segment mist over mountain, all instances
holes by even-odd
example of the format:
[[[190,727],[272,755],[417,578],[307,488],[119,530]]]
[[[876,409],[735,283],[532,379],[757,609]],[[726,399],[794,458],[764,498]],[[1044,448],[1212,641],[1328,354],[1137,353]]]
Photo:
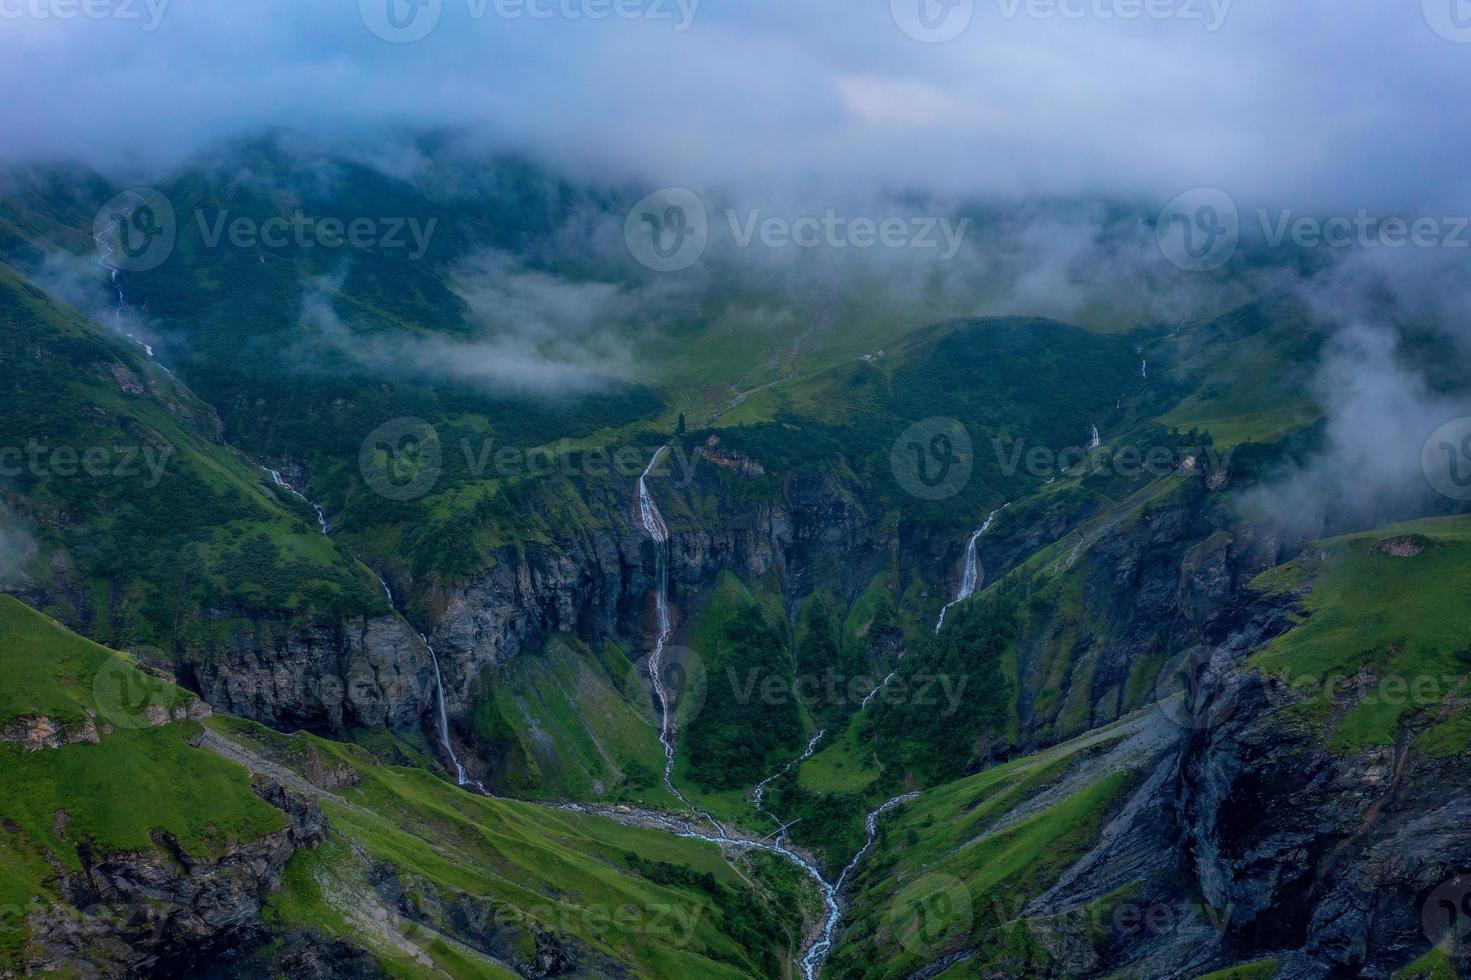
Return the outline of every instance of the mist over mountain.
[[[1467,131],[1454,100],[1471,71],[1471,24],[1460,0],[1353,6],[1249,0],[350,0],[342,3],[0,0],[0,298],[0,976],[379,978],[1094,978],[1456,980],[1471,963],[1471,226]]]

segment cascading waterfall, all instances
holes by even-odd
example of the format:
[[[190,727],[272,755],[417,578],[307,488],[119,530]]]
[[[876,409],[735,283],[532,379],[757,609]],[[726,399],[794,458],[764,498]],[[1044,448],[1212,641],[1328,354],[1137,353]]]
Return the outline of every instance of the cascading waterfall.
[[[438,726],[442,744],[455,770],[457,785],[463,788],[471,788],[484,795],[491,795],[481,782],[470,778],[459,760],[451,742],[445,697],[445,688],[437,655],[427,636],[421,632],[417,633],[430,655],[435,676],[438,717]],[[384,576],[374,571],[375,576],[380,584],[391,607],[398,611],[394,596],[388,583]]]
[[[765,813],[780,824],[780,820],[764,808],[764,794],[769,784],[787,773],[795,766],[799,765],[812,757],[818,745],[825,736],[825,730],[820,729],[812,736],[803,754],[760,782],[753,791],[752,798],[755,808],[760,812]],[[784,837],[785,827],[781,827],[781,833]],[[779,836],[776,840],[780,841],[783,837]]]
[[[1101,435],[1095,423],[1091,425],[1091,437],[1089,447],[1090,450],[1099,448],[1101,445]]]
[[[661,710],[660,741],[665,753],[663,779],[666,789],[690,809],[696,809],[671,782],[675,764],[677,729],[675,714],[677,707],[671,700],[664,676],[664,657],[673,631],[669,608],[669,540],[668,527],[648,488],[647,480],[664,452],[668,449],[667,445],[657,450],[637,483],[639,513],[641,525],[654,541],[656,554],[656,597],[657,634],[649,662],[649,669],[656,699]]]
[[[956,598],[942,608],[935,626],[935,633],[939,633],[943,626],[949,610],[955,606],[973,597],[980,583],[980,566],[978,550],[979,541],[989,531],[1002,510],[1011,505],[1008,503],[990,513],[979,529],[974,532],[967,544],[960,588]],[[865,710],[874,697],[884,690],[897,673],[897,667],[879,683],[862,701],[859,711]]]
[[[970,538],[967,546],[960,588],[956,598],[942,609],[935,628],[937,634],[942,628],[948,611],[955,606],[973,597],[980,583],[980,567],[978,549],[980,539],[988,533],[1001,512],[1011,505],[1008,503],[990,513],[981,526]]]
[[[865,823],[867,838],[863,847],[857,852],[832,885],[826,887],[831,898],[822,935],[804,955],[802,964],[805,980],[814,980],[832,947],[834,934],[841,918],[841,911],[837,899],[849,875],[857,866],[876,841],[878,819],[889,810],[915,799],[919,793],[909,793],[888,800],[866,816]]]
[[[656,545],[656,604],[658,631],[649,666],[661,714],[660,740],[665,752],[664,785],[686,808],[716,828],[713,836],[690,828],[671,829],[680,836],[723,845],[756,849],[782,856],[804,870],[822,889],[826,913],[822,934],[804,953],[801,962],[805,980],[814,980],[832,946],[833,935],[841,919],[840,890],[846,878],[876,841],[878,818],[888,810],[915,797],[915,793],[891,799],[866,816],[867,841],[835,881],[829,882],[816,865],[785,844],[785,826],[781,826],[774,841],[756,840],[731,835],[718,821],[691,803],[672,783],[677,737],[674,711],[663,680],[663,658],[673,631],[669,610],[669,530],[648,488],[647,481],[668,445],[657,450],[637,484],[639,520]],[[752,795],[758,810],[762,810],[765,788],[776,778],[812,756],[826,731],[819,731],[811,738],[802,756],[757,785]]]
[[[293,495],[309,505],[315,513],[320,532],[325,536],[329,535],[331,530],[322,507],[287,482],[279,471],[266,467],[261,468],[270,475],[275,485]]]
[[[120,269],[109,261],[114,249],[106,239],[106,229],[94,233],[93,239],[99,250],[99,265],[109,273],[111,285],[116,295],[117,302],[114,310],[115,326],[117,330],[142,348],[151,360],[156,355],[152,346],[140,340],[123,328],[123,320],[125,305],[125,298],[120,279]],[[124,221],[131,218],[134,212],[142,202],[141,197],[126,211],[116,217]],[[169,368],[160,365],[167,373]]]
[[[1147,360],[1141,360],[1141,377],[1147,379],[1148,375],[1147,371],[1148,367]]]
[[[469,777],[452,746],[445,697],[445,687],[437,654],[426,635],[419,631],[419,637],[430,654],[435,676],[438,726],[441,742],[455,770],[457,785],[463,788],[471,788],[485,795],[490,795],[482,783]],[[291,485],[278,470],[262,467],[271,477],[275,485],[307,503],[315,512],[320,532],[325,536],[330,535],[331,527],[321,506]],[[398,612],[394,596],[385,578],[374,570],[375,575],[391,608]]]

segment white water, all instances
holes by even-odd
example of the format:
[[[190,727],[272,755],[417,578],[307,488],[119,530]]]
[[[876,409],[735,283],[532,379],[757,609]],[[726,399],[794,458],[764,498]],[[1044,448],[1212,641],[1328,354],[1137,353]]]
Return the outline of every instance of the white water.
[[[486,796],[491,795],[482,783],[469,777],[453,748],[450,736],[441,668],[435,651],[427,636],[419,631],[419,637],[430,654],[435,676],[438,717],[438,725],[441,742],[455,770],[457,785],[463,788],[471,788]],[[389,584],[383,576],[374,571],[375,576],[379,582],[391,607],[397,611],[395,600]]]
[[[1146,379],[1148,378],[1147,367],[1147,360],[1143,360],[1145,361],[1141,361],[1141,376]]]
[[[827,918],[825,922],[822,936],[807,952],[801,961],[806,980],[813,980],[832,948],[834,932],[841,918],[841,911],[838,901],[838,897],[849,875],[857,866],[876,841],[878,820],[885,812],[917,797],[918,793],[909,793],[890,799],[866,816],[865,823],[867,838],[865,845],[856,853],[832,885],[822,882],[829,897]]]
[[[472,788],[484,795],[490,795],[482,783],[469,777],[453,747],[450,734],[445,697],[445,687],[437,654],[426,635],[420,631],[419,637],[430,654],[435,676],[438,728],[442,744],[455,770],[457,785],[464,788]],[[331,529],[322,507],[287,482],[279,471],[266,467],[261,468],[269,474],[276,485],[307,503],[315,512],[320,532],[325,536],[329,535]],[[375,570],[374,574],[382,588],[391,608],[398,612],[393,594],[385,578]]]
[[[147,356],[151,359],[155,356],[153,347],[137,338],[123,328],[123,319],[125,307],[125,299],[119,276],[121,270],[108,261],[114,250],[110,243],[105,240],[105,231],[98,231],[94,236],[94,242],[99,250],[99,265],[109,272],[111,285],[117,297],[117,301],[114,312],[116,329],[126,337],[143,348]],[[121,216],[123,220],[129,219],[141,202],[140,198],[132,207]],[[167,372],[169,368],[161,366]]]
[[[765,810],[763,806],[765,792],[768,785],[788,772],[795,766],[807,761],[815,752],[816,748],[825,735],[825,730],[819,730],[811,738],[803,754],[760,782],[753,791],[752,798],[755,807],[758,811],[766,813],[780,824],[779,818]],[[782,826],[779,831],[778,842],[783,838],[786,827]]]
[[[978,549],[980,539],[989,532],[999,514],[1008,507],[1008,503],[990,513],[981,526],[972,536],[968,543],[960,588],[956,598],[942,609],[935,628],[937,634],[942,628],[949,609],[973,597],[980,583],[980,567]]]
[[[771,842],[731,835],[716,819],[691,803],[672,783],[678,732],[674,712],[663,678],[663,659],[672,631],[668,595],[669,571],[669,529],[648,488],[647,481],[667,446],[658,449],[637,483],[638,512],[641,525],[656,544],[656,605],[658,632],[649,666],[661,715],[660,739],[666,755],[664,782],[666,789],[688,809],[715,828],[715,835],[700,832],[687,825],[680,829],[663,817],[657,822],[679,836],[723,845],[756,849],[781,856],[802,868],[822,889],[826,911],[822,934],[803,955],[801,962],[805,980],[814,980],[832,946],[833,935],[841,919],[840,891],[846,878],[876,841],[878,818],[888,810],[915,797],[916,793],[890,799],[865,817],[867,841],[835,881],[830,883],[815,864],[785,844],[787,826],[768,813],[780,826]],[[803,755],[757,785],[752,796],[761,813],[766,787],[778,777],[812,756],[826,731],[819,731],[811,738]],[[568,808],[585,809],[572,804]]]
[[[305,502],[314,510],[320,531],[325,536],[330,534],[330,526],[326,518],[322,507],[299,491],[286,481],[278,470],[262,466],[263,470],[271,476],[273,481],[277,486]]]
[[[432,645],[424,634],[420,633],[420,637],[430,654],[435,673],[439,728],[441,741],[455,769],[457,785],[472,788],[485,795],[485,787],[478,781],[469,778],[464,767],[458,759],[451,743],[444,692],[444,686],[439,661]]]
[[[665,756],[663,779],[666,789],[689,809],[697,810],[671,782],[675,763],[677,739],[676,705],[670,696],[664,675],[664,658],[673,629],[669,609],[669,540],[668,527],[648,488],[647,479],[668,447],[664,446],[656,451],[637,484],[639,517],[642,526],[654,541],[656,548],[656,596],[657,633],[648,666],[660,713],[660,740]]]
[[[1096,425],[1091,425],[1091,437],[1089,449],[1095,449],[1101,447],[1101,435]]]

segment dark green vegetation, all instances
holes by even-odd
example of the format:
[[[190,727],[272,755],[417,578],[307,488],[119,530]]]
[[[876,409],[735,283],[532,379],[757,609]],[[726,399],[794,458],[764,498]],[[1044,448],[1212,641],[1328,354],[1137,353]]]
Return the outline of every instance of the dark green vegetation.
[[[798,695],[792,683],[791,661],[783,636],[767,623],[759,605],[733,596],[733,608],[721,617],[722,610],[710,610],[702,615],[720,617],[712,644],[703,645],[706,677],[704,705],[685,732],[684,753],[688,763],[681,774],[707,792],[751,786],[792,757],[800,749],[802,731]]]
[[[163,647],[216,645],[233,625],[229,616],[207,616],[205,610],[254,610],[286,624],[293,619],[338,621],[381,604],[365,571],[313,531],[293,505],[262,484],[270,479],[221,443],[214,411],[146,357],[140,348],[53,301],[0,264],[0,359],[7,367],[0,388],[0,431],[7,433],[3,501],[36,541],[38,557],[23,568],[44,594],[48,611],[106,643]]]
[[[1330,327],[1293,299],[1271,296],[1204,323],[1074,325],[1023,317],[949,320],[918,329],[858,289],[815,304],[786,285],[717,276],[673,297],[621,255],[562,246],[566,220],[617,217],[625,192],[581,190],[512,160],[475,174],[439,163],[413,182],[333,159],[313,172],[269,139],[175,173],[164,188],[183,218],[178,249],[159,270],[121,275],[128,318],[160,333],[160,360],[34,287],[55,248],[88,267],[74,304],[114,302],[89,252],[91,212],[116,189],[80,174],[58,185],[34,175],[0,205],[0,422],[16,446],[139,447],[139,481],[33,466],[0,482],[4,507],[32,540],[16,591],[72,628],[139,655],[255,720],[189,718],[193,696],[8,604],[21,678],[0,694],[0,721],[43,714],[83,741],[29,753],[5,744],[14,906],[72,901],[57,881],[92,853],[185,854],[214,861],[287,834],[288,815],[253,791],[244,771],[189,738],[277,777],[327,817],[326,839],[280,851],[279,881],[263,881],[262,962],[274,966],[302,939],[354,947],[395,975],[783,975],[822,913],[809,880],[791,863],[537,804],[578,801],[648,827],[683,807],[663,786],[658,713],[641,660],[652,648],[660,558],[667,556],[681,692],[674,780],[680,792],[742,834],[773,834],[773,815],[831,877],[866,843],[865,814],[904,792],[846,884],[844,921],[827,976],[904,976],[955,956],[945,976],[1197,974],[1273,976],[1306,949],[1347,969],[1365,966],[1306,918],[1326,889],[1412,863],[1379,836],[1386,826],[1455,826],[1459,811],[1427,819],[1413,807],[1454,793],[1468,748],[1465,518],[1430,520],[1308,544],[1299,530],[1268,525],[1246,503],[1329,444],[1312,384]],[[517,299],[550,287],[599,290],[636,314],[576,336],[596,354],[561,393],[485,380],[516,340]],[[398,213],[439,228],[425,251],[209,245],[195,215],[275,218],[300,208],[318,217]],[[1227,737],[1190,739],[1156,707],[1166,664],[1204,643],[1229,645],[1230,671],[1267,691]],[[698,465],[650,478],[672,537],[659,553],[633,509],[635,479],[658,445]],[[1428,951],[1410,928],[1375,949],[1372,970],[1453,975],[1457,953]],[[996,511],[980,547],[981,591],[933,626],[958,587],[966,539]],[[458,757],[507,802],[453,787],[437,723],[442,692]],[[165,725],[104,729],[114,686],[134,718],[151,698],[185,711]],[[1235,784],[1233,745],[1283,751],[1271,785]],[[1353,933],[1406,922],[1427,881],[1370,882],[1401,904]],[[331,517],[328,538],[303,502],[271,486],[259,463],[279,464]],[[1160,935],[1121,934],[1114,913],[1162,906],[1174,917]],[[442,678],[364,564],[384,571],[398,607],[438,648]],[[539,473],[496,462],[499,450],[547,450],[561,463]],[[1234,907],[1263,917],[1224,930],[1206,920]],[[593,334],[640,350],[635,362],[604,355]],[[1445,352],[1412,332],[1411,356],[1444,363]],[[771,307],[778,326],[753,331],[741,312]],[[791,763],[755,812],[751,788]],[[1321,858],[1332,872],[1302,884],[1291,873]],[[1461,383],[1444,364],[1427,372],[1439,392]],[[956,492],[927,500],[924,488],[958,473]],[[392,419],[420,419],[375,442],[368,436]],[[1331,802],[1283,794],[1323,785]],[[143,451],[167,462],[151,480]],[[618,469],[591,462],[624,449]]]
[[[300,928],[362,944],[393,976],[508,975],[549,949],[592,970],[614,962],[642,977],[775,975],[799,941],[800,908],[810,902],[807,880],[784,862],[758,859],[737,871],[711,846],[579,814],[471,797],[423,771],[382,765],[360,749],[307,736],[286,737],[247,722],[217,716],[206,724],[254,767],[273,769],[302,804],[321,807],[330,832],[321,846],[265,853],[291,854],[280,881],[250,881],[248,867],[218,872],[268,899],[261,935],[236,937],[266,943]],[[8,841],[0,856],[0,970],[47,961],[36,929],[45,904],[68,901],[56,879],[121,859],[171,866],[182,854],[199,870],[282,836],[288,816],[253,792],[251,776],[236,762],[194,744],[203,726],[184,716],[194,697],[141,671],[131,659],[77,637],[10,597],[0,597],[0,645],[12,695],[0,708],[0,732],[43,716],[65,735],[89,733],[73,744],[34,750],[0,742],[0,811]],[[86,911],[103,919],[128,914],[126,899],[115,896]],[[150,722],[148,707],[175,712],[176,721]],[[395,901],[382,886],[388,879],[401,888]]]
[[[1004,662],[1017,629],[1015,601],[1002,591],[983,603],[969,603],[948,619],[943,630],[926,640],[906,658],[887,688],[878,694],[859,724],[862,737],[872,742],[878,757],[929,785],[959,776],[988,755],[982,743],[1005,734],[1014,701],[1011,679],[1006,676]]]

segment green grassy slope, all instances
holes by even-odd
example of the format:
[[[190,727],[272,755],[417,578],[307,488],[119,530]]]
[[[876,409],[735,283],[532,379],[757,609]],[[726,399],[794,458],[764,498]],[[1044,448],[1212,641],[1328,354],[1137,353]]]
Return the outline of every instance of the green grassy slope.
[[[420,769],[383,765],[364,749],[304,735],[284,736],[244,721],[217,716],[206,723],[214,733],[232,739],[253,757],[297,774],[292,792],[307,790],[329,819],[330,840],[318,850],[297,850],[280,891],[270,898],[267,923],[277,931],[303,926],[368,947],[392,976],[515,976],[507,964],[530,964],[541,954],[567,955],[589,974],[623,971],[629,976],[755,976],[776,974],[800,944],[802,914],[817,907],[808,881],[786,863],[760,855],[728,863],[715,846],[584,814],[473,796]],[[20,960],[31,940],[25,916],[62,899],[55,891],[57,867],[80,872],[79,846],[95,861],[111,853],[155,850],[158,832],[168,833],[194,860],[209,861],[231,846],[286,827],[287,816],[252,793],[250,775],[238,764],[191,742],[202,726],[187,716],[194,697],[145,673],[130,659],[77,636],[11,597],[0,597],[0,662],[9,680],[0,709],[0,732],[44,714],[65,734],[94,725],[98,740],[33,751],[0,741],[0,819],[8,830],[0,864],[0,971]],[[155,727],[144,712],[152,706],[180,719]],[[386,900],[390,880],[402,887],[402,901]]]
[[[1344,750],[1392,744],[1407,720],[1422,722],[1417,746],[1433,754],[1454,755],[1471,747],[1471,713],[1464,711],[1467,678],[1471,673],[1471,635],[1465,597],[1471,594],[1471,516],[1414,522],[1318,543],[1303,557],[1261,576],[1253,585],[1271,592],[1302,592],[1306,621],[1258,653],[1250,663],[1263,671],[1282,677],[1308,696],[1302,710],[1321,727],[1329,744]]]
[[[302,774],[331,772],[334,789],[319,801],[335,831],[334,846],[297,854],[275,907],[282,923],[323,926],[332,934],[370,946],[402,976],[429,972],[423,958],[455,976],[467,961],[476,975],[495,975],[496,963],[529,963],[550,939],[592,973],[623,970],[641,978],[679,975],[746,976],[775,972],[800,939],[800,910],[814,901],[802,879],[765,857],[729,865],[714,846],[658,831],[634,829],[599,817],[470,795],[420,770],[382,765],[360,749],[306,735],[283,736],[249,723],[221,718],[212,724],[235,741]],[[408,895],[394,910],[380,910],[371,884],[387,877]]]
[[[283,622],[331,619],[382,607],[370,575],[337,546],[321,537],[309,512],[268,486],[269,477],[220,442],[213,412],[136,346],[48,298],[7,266],[0,265],[0,358],[9,366],[0,393],[0,430],[8,434],[6,472],[0,479],[0,499],[38,546],[24,570],[36,592],[51,599],[47,611],[105,643],[164,647],[217,642],[236,624],[225,617],[204,615],[207,607],[257,610]]]
[[[94,861],[113,853],[156,850],[155,833],[166,832],[194,859],[209,862],[230,846],[284,828],[288,818],[252,793],[248,775],[242,768],[187,743],[200,724],[187,718],[155,727],[143,712],[148,708],[187,710],[194,697],[141,671],[132,659],[78,637],[11,597],[0,595],[0,668],[7,678],[0,706],[0,732],[40,715],[52,719],[66,732],[79,733],[90,722],[99,740],[28,752],[12,741],[0,741],[0,821],[7,829],[6,846],[0,849],[0,971],[24,951],[31,935],[24,920],[38,905],[64,901],[56,891],[56,867],[75,874],[82,870],[79,848],[86,848]]]

